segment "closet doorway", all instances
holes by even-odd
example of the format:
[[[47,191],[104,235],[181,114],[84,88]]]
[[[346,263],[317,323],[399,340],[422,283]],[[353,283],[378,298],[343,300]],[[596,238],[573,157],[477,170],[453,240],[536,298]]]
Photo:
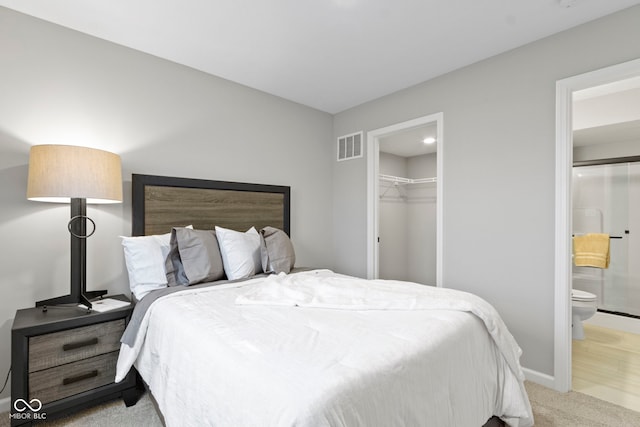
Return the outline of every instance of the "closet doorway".
[[[369,204],[368,215],[368,278],[404,280],[441,287],[442,266],[442,113],[439,113],[368,132],[368,164]]]

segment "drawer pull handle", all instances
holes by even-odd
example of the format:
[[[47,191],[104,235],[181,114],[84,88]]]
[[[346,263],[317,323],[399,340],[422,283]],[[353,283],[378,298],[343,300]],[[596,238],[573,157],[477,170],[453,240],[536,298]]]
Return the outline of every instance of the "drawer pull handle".
[[[63,351],[68,351],[88,346],[95,345],[98,343],[98,339],[99,338],[95,337],[90,339],[73,343],[64,344],[63,347]]]
[[[67,385],[87,379],[95,377],[99,376],[98,375],[98,370],[94,370],[89,372],[72,377],[66,378],[63,379],[63,385]]]

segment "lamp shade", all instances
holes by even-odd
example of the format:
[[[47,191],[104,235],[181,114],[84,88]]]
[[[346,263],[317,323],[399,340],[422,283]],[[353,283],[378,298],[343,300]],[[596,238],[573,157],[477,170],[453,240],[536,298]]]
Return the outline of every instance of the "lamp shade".
[[[102,150],[78,146],[56,145],[39,145],[32,146],[30,151],[27,193],[28,200],[48,202],[69,203],[71,198],[85,198],[87,203],[122,203],[122,186],[121,161],[118,155]]]

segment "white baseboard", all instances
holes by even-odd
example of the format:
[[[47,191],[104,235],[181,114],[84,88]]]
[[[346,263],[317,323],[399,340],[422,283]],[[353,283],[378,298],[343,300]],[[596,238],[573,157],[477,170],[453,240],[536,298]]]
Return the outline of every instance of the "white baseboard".
[[[10,408],[10,401],[11,401],[10,397],[5,397],[7,398],[0,399],[0,413],[9,412]]]
[[[547,374],[542,373],[526,368],[522,368],[526,379],[530,381],[546,387],[555,390],[555,378]]]

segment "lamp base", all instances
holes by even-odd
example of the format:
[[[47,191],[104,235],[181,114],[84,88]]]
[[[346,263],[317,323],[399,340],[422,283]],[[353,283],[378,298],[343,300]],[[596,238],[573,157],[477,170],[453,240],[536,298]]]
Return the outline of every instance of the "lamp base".
[[[78,295],[73,294],[49,299],[36,302],[35,307],[43,307],[43,311],[46,311],[46,306],[55,306],[65,304],[82,304],[86,306],[90,310],[92,306],[90,300],[96,298],[101,297],[109,292],[106,290],[98,290],[94,291],[88,291],[84,293],[81,293]]]

